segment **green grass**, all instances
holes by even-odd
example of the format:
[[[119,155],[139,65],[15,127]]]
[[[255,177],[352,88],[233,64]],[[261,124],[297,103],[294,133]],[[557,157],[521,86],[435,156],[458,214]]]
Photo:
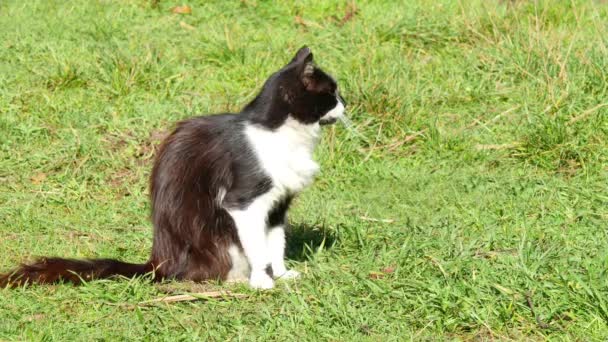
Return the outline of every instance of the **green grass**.
[[[179,119],[203,113],[239,110],[254,94],[268,75],[288,61],[300,45],[309,44],[319,64],[338,78],[357,134],[340,126],[328,128],[316,155],[323,169],[315,185],[300,196],[291,212],[290,264],[305,275],[295,283],[279,283],[273,291],[255,292],[242,285],[207,285],[246,294],[247,298],[138,306],[140,302],[164,296],[164,289],[143,279],[92,282],[80,287],[65,285],[0,290],[0,340],[194,340],[299,340],[368,341],[437,339],[458,340],[608,340],[608,25],[608,5],[603,1],[357,1],[357,14],[344,22],[347,1],[189,1],[192,15],[171,14],[170,9],[179,2],[134,0],[94,1],[11,1],[0,1],[0,270],[37,256],[113,257],[135,262],[147,260],[151,242],[147,181],[158,138]]]

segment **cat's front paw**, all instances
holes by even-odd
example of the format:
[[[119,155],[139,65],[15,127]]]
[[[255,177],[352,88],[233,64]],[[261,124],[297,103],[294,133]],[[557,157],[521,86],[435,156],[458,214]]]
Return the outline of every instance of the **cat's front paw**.
[[[273,288],[274,284],[273,280],[268,274],[264,272],[265,273],[252,273],[249,282],[250,286],[255,289],[269,289]]]
[[[278,276],[279,279],[296,279],[300,277],[301,276],[300,272],[293,270],[289,270]]]

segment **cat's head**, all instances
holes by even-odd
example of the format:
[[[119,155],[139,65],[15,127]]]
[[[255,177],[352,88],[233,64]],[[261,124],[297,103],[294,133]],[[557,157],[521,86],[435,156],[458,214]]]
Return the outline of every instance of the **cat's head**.
[[[258,117],[260,123],[271,128],[278,127],[289,117],[294,119],[303,124],[314,124],[318,123],[322,125],[331,124],[335,122],[344,115],[345,103],[339,92],[338,84],[335,79],[315,65],[313,61],[313,55],[309,48],[305,46],[299,49],[291,61],[268,79],[261,93],[250,105],[266,107],[266,112]]]

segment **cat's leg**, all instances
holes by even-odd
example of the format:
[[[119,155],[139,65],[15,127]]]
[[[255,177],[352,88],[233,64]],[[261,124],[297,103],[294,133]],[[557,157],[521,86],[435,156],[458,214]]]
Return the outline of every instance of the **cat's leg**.
[[[250,205],[247,209],[241,210],[229,211],[236,225],[238,236],[250,266],[251,272],[249,278],[250,287],[264,289],[271,289],[274,285],[274,281],[267,272],[267,268],[271,264],[269,254],[266,245],[266,215],[267,211],[262,210],[256,205]]]
[[[299,272],[292,270],[287,270],[284,263],[285,241],[285,233],[284,222],[282,224],[269,228],[266,236],[266,240],[270,256],[272,271],[273,269],[273,277],[278,278],[287,279],[299,277]]]
[[[228,254],[231,260],[231,268],[229,272],[226,277],[226,281],[234,283],[237,282],[248,282],[250,275],[250,266],[246,256],[242,250],[236,245],[231,245],[228,249]]]

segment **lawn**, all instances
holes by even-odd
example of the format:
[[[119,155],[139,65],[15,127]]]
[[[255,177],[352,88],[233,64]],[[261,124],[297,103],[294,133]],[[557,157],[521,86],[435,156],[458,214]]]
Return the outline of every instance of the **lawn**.
[[[0,340],[292,340],[301,341],[480,340],[608,340],[608,4],[604,1],[296,1],[208,1],[126,0],[0,1],[0,271],[37,256],[110,257],[135,262],[146,261],[151,245],[147,180],[157,144],[177,120],[201,114],[238,110],[251,100],[268,75],[286,63],[301,45],[310,45],[318,64],[338,78],[352,124],[327,127],[316,155],[322,169],[314,185],[298,198],[290,213],[289,264],[304,274],[297,282],[281,282],[271,291],[254,291],[241,284],[153,284],[146,278],[94,281],[78,287],[65,284],[0,290]],[[166,295],[221,289],[244,295],[173,303],[143,303]],[[187,4],[192,13],[173,13],[172,7]]]

